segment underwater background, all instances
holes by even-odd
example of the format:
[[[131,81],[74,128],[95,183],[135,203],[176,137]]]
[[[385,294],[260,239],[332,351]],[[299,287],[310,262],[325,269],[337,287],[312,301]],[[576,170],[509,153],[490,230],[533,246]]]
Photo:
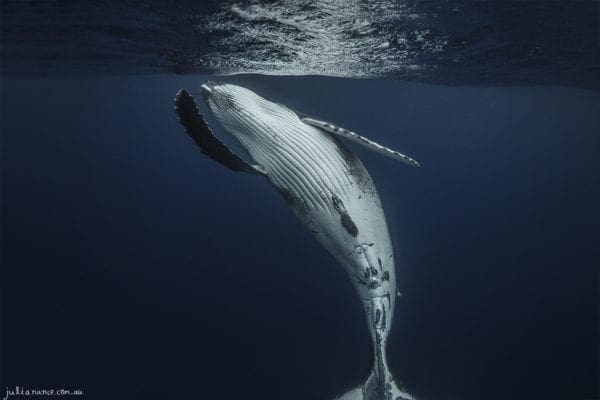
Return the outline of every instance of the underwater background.
[[[421,169],[410,168],[349,143],[371,173],[382,199],[394,245],[399,292],[388,353],[393,375],[421,400],[532,399],[589,400],[599,398],[599,303],[600,39],[598,2],[493,1],[445,2],[279,1],[269,2],[147,2],[3,1],[1,7],[0,131],[1,135],[1,395],[13,387],[82,389],[84,399],[331,399],[365,380],[371,358],[370,341],[361,304],[343,269],[304,229],[267,180],[230,171],[201,154],[173,114],[173,97],[180,88],[191,90],[218,137],[230,140],[210,115],[197,90],[205,79],[237,83],[310,116],[332,121],[419,160]]]

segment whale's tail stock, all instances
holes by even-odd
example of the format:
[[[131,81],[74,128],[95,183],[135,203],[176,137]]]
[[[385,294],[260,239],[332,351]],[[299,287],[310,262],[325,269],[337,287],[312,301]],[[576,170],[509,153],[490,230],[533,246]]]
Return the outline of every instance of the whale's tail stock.
[[[391,324],[394,300],[388,296],[374,296],[369,299],[364,299],[363,302],[367,316],[372,341],[374,360],[372,369],[368,377],[364,383],[353,389],[337,397],[336,400],[416,400],[413,396],[400,388],[393,377],[388,365],[386,351],[386,347],[389,331]]]

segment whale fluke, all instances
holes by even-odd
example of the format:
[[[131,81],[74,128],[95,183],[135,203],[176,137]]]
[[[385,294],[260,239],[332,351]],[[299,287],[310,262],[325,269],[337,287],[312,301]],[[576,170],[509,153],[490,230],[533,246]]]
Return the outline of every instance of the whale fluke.
[[[399,388],[393,381],[385,383],[380,380],[374,370],[367,380],[364,385],[355,388],[347,392],[340,396],[335,398],[335,400],[416,400],[413,396]]]
[[[182,89],[176,95],[174,100],[175,104],[174,110],[178,117],[180,122],[185,128],[187,133],[194,141],[204,154],[234,171],[239,171],[264,176],[264,172],[250,165],[232,151],[214,135],[201,115],[193,98],[187,91]]]

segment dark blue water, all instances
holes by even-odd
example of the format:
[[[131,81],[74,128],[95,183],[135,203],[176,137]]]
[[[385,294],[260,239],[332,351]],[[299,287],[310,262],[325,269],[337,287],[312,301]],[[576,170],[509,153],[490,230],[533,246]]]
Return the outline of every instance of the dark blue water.
[[[206,78],[235,82],[306,114],[327,119],[416,158],[423,167],[413,169],[350,144],[374,178],[384,205],[395,250],[400,291],[388,353],[393,374],[420,400],[586,400],[599,398],[599,287],[600,122],[598,2],[347,2],[343,8],[334,2],[133,2],[3,1],[1,7],[0,133],[1,137],[1,302],[0,395],[9,387],[83,389],[85,399],[330,399],[365,380],[371,358],[370,342],[360,302],[343,270],[306,231],[265,178],[232,172],[201,154],[184,132],[172,110],[174,93],[185,87],[195,94],[203,112],[207,111],[196,91]],[[208,114],[217,136],[228,138]]]
[[[360,305],[342,268],[307,234],[265,179],[229,171],[201,154],[184,133],[171,110],[173,94],[181,87],[195,88],[202,78],[159,75],[73,78],[13,78],[2,81],[2,385],[82,387],[88,399],[177,398],[328,399],[362,380],[370,364],[369,340]],[[258,76],[232,79],[297,109],[337,121],[417,157],[423,166],[416,170],[354,147],[373,175],[385,205],[397,257],[400,297],[389,352],[394,373],[421,399],[590,399],[598,396],[598,209],[599,92],[551,87],[527,88],[449,88],[382,80],[355,80],[324,78],[267,78]]]

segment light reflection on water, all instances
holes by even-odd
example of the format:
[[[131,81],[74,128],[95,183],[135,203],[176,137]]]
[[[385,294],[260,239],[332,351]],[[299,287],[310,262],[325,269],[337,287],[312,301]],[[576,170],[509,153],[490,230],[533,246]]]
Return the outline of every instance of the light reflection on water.
[[[383,75],[405,69],[416,71],[420,68],[415,59],[416,54],[441,52],[447,43],[445,36],[436,36],[428,29],[410,29],[422,16],[416,12],[415,7],[395,2],[381,1],[372,2],[331,0],[322,2],[282,0],[271,4],[230,5],[213,15],[207,15],[196,28],[205,34],[221,31],[229,33],[211,43],[217,49],[214,54],[205,56],[213,68],[224,73],[237,73],[250,72],[293,75],[320,75],[366,77]],[[218,53],[224,48],[240,50],[224,56]]]

